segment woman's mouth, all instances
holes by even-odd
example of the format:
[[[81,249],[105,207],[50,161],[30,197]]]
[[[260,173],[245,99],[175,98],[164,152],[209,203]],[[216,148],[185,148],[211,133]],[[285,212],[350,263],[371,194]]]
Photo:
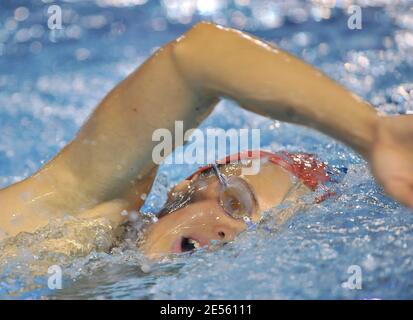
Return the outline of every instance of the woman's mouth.
[[[192,237],[186,236],[182,236],[176,240],[172,248],[172,252],[175,253],[181,253],[194,251],[202,247],[202,245],[200,241],[199,240]]]
[[[201,247],[200,243],[196,240],[191,238],[186,237],[182,237],[181,244],[181,251],[184,252],[192,251],[200,248]]]

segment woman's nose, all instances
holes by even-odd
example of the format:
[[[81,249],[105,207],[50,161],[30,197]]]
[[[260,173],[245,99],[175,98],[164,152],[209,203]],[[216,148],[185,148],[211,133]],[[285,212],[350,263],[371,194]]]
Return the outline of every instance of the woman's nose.
[[[224,241],[230,241],[232,240],[242,231],[241,228],[235,228],[234,226],[220,225],[215,228],[214,229],[215,236],[217,240]]]

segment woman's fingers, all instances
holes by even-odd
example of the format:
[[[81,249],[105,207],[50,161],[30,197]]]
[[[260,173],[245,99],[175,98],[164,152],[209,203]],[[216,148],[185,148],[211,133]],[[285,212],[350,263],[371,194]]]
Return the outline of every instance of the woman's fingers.
[[[384,184],[384,188],[385,192],[397,200],[401,203],[413,209],[413,181],[410,181],[403,179],[394,178]]]

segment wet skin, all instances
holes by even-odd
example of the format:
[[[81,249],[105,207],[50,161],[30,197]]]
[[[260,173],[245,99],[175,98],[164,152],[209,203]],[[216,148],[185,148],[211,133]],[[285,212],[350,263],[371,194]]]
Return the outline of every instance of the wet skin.
[[[0,239],[15,236],[22,232],[32,232],[47,225],[51,219],[63,218],[69,214],[77,218],[105,218],[114,230],[126,221],[126,216],[119,214],[125,210],[138,210],[145,200],[138,195],[149,192],[158,168],[151,155],[156,144],[153,139],[154,130],[160,128],[175,132],[175,121],[183,121],[185,129],[195,128],[211,113],[221,98],[230,98],[247,110],[273,119],[308,126],[343,142],[360,154],[368,162],[374,176],[387,193],[402,204],[413,208],[413,115],[387,116],[378,113],[375,108],[310,66],[277,47],[242,32],[209,23],[199,23],[181,36],[158,50],[105,97],[71,142],[38,171],[25,180],[0,190]],[[219,211],[214,197],[192,202],[186,210],[187,221],[180,226],[175,222],[184,210],[174,212],[170,218],[165,217],[149,230],[145,250],[151,255],[172,252],[171,244],[186,228],[200,238],[204,235],[203,222],[197,223],[202,217],[210,221],[232,221],[227,219],[216,219]],[[250,184],[256,195],[260,212],[268,206],[277,204],[283,199],[272,194],[285,185],[279,180],[267,182],[265,174],[252,178]],[[210,232],[205,239],[217,238]],[[221,226],[234,226],[234,221]],[[167,231],[168,223],[174,231]],[[201,216],[192,217],[196,213]]]
[[[242,219],[236,219],[227,214],[220,202],[220,183],[215,175],[204,177],[197,175],[190,181],[185,180],[180,183],[171,191],[169,201],[173,201],[175,196],[184,194],[194,188],[189,204],[182,208],[162,216],[159,221],[149,227],[146,232],[144,241],[141,247],[145,254],[151,258],[158,258],[166,254],[175,253],[181,253],[210,245],[213,240],[225,242],[233,240],[236,236],[248,227]],[[289,192],[298,182],[284,169],[271,163],[263,163],[258,175],[242,176],[240,166],[234,170],[233,165],[226,166],[220,170],[226,177],[237,176],[248,184],[250,195],[244,194],[246,202],[256,202],[251,204],[253,208],[251,216],[251,220],[256,223],[261,219],[261,213],[281,203]],[[310,192],[307,188],[303,187],[304,192]]]

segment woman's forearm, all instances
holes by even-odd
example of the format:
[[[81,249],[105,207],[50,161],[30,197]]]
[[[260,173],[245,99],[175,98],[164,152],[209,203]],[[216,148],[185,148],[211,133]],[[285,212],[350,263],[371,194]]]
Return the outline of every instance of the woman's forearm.
[[[378,116],[374,108],[314,68],[289,54],[237,30],[224,28],[212,24],[204,23],[196,26],[182,37],[175,48],[175,55],[178,66],[184,76],[197,92],[203,92],[208,94],[228,97],[236,101],[243,107],[252,111],[272,118],[309,126],[338,139],[350,146],[365,157],[369,158],[369,149],[373,144]]]

